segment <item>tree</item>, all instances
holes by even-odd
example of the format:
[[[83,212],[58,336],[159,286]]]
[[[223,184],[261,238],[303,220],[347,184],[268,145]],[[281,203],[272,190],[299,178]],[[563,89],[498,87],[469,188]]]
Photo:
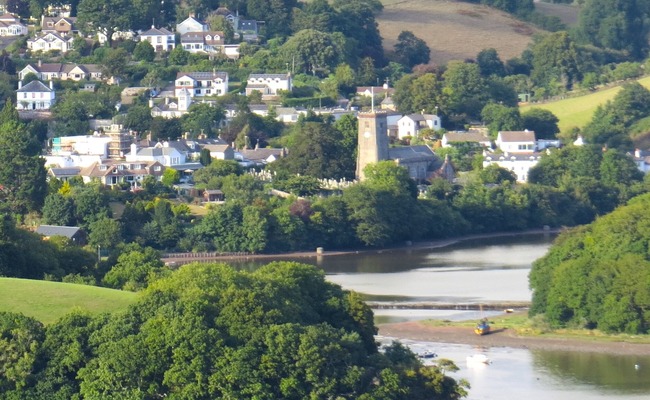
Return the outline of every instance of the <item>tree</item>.
[[[499,131],[513,131],[522,129],[523,123],[518,108],[514,107],[509,107],[493,103],[489,103],[482,110],[481,114],[484,124],[486,124],[492,137],[496,137]]]
[[[280,53],[285,61],[291,63],[297,70],[316,75],[317,71],[325,71],[326,75],[328,71],[332,71],[340,62],[344,61],[344,50],[337,39],[331,34],[322,32],[312,29],[305,29],[294,34],[280,49]]]
[[[94,247],[99,246],[103,247],[105,249],[112,249],[120,243],[122,242],[121,231],[121,226],[119,222],[111,218],[104,217],[91,222],[89,226],[90,231],[89,236],[89,244]]]
[[[166,168],[163,174],[161,181],[163,184],[170,187],[176,183],[180,180],[180,172],[177,170],[173,168]]]
[[[449,111],[446,109],[447,102],[446,97],[443,91],[443,83],[437,75],[432,73],[426,73],[420,76],[406,75],[396,83],[393,99],[397,106],[399,111],[406,114],[410,113],[419,112],[433,113],[438,112],[445,114]]]
[[[168,60],[171,65],[175,65],[182,66],[187,64],[189,60],[190,53],[183,49],[182,46],[175,46],[170,52],[168,56]]]
[[[38,360],[38,354],[44,338],[44,328],[42,324],[34,319],[23,315],[5,312],[0,312],[0,357],[3,367],[0,376],[0,392],[5,393],[15,392],[18,396],[26,388],[33,384],[34,376]]]
[[[209,26],[211,31],[218,31],[223,32],[224,36],[224,41],[226,44],[231,43],[234,39],[234,30],[233,26],[224,16],[220,15],[213,14],[209,14],[206,22],[207,22]]]
[[[560,132],[558,125],[559,119],[550,111],[539,108],[532,108],[521,115],[522,123],[523,128],[534,131],[536,139],[547,139],[552,140],[556,138],[556,134]]]
[[[101,62],[105,75],[117,78],[123,78],[127,76],[129,57],[127,51],[123,48],[117,48],[115,49],[110,49],[105,56]],[[94,0],[84,0],[87,1],[96,1]]]
[[[401,31],[397,38],[397,42],[395,45],[395,52],[399,62],[403,64],[409,68],[413,68],[416,64],[425,64],[429,62],[430,58],[430,50],[425,41],[417,37],[410,31]]]
[[[160,260],[160,255],[157,251],[150,247],[143,247],[133,244],[126,248],[119,256],[115,265],[107,272],[102,281],[105,286],[123,290],[137,291],[146,288],[150,283],[159,278],[164,274],[164,263]]]
[[[481,111],[488,101],[488,88],[486,82],[481,75],[478,65],[469,63],[457,62],[451,62],[443,75],[444,81],[443,94],[446,96],[449,112],[455,114],[461,119],[475,119],[479,117]]]
[[[51,225],[70,226],[74,226],[75,222],[74,203],[72,199],[57,193],[50,193],[45,199],[42,211],[44,222]]]
[[[90,33],[96,30],[101,30],[106,35],[109,47],[112,42],[112,35],[117,30],[127,30],[133,28],[137,28],[133,24],[137,10],[133,7],[133,3],[127,0],[111,0],[107,1],[89,0],[80,0],[78,7],[78,23],[82,28],[85,33]]]
[[[128,110],[124,123],[125,128],[141,133],[148,131],[150,127],[153,119],[151,115],[151,109],[146,105],[144,104],[132,105]]]
[[[319,178],[326,178],[337,179],[346,178],[351,179],[355,173],[355,161],[349,147],[344,147],[343,135],[330,124],[315,122],[301,122],[295,125],[294,139],[288,155],[271,164],[274,170],[289,174],[299,174]]]
[[[212,158],[209,149],[203,148],[200,153],[200,162],[204,167],[210,165]]]
[[[39,155],[41,146],[29,134],[25,128],[18,120],[11,102],[7,102],[0,114],[0,158],[6,162],[0,163],[0,191],[1,207],[6,212],[21,214],[40,209],[47,193],[46,174],[44,166],[44,161]]]
[[[219,124],[225,117],[224,110],[220,107],[216,107],[206,103],[197,103],[191,105],[187,114],[184,114],[181,118],[181,124],[184,131],[192,133],[194,138],[195,137],[202,133],[207,135],[211,135]]]
[[[646,56],[648,51],[648,34],[650,30],[650,24],[645,16],[650,12],[650,4],[643,0],[589,0],[581,8],[578,29],[579,36],[592,45],[603,48],[623,51],[632,58],[639,60]]]
[[[546,36],[532,45],[532,55],[533,57],[531,78],[536,86],[546,88],[549,94],[556,94],[554,84],[565,90],[571,89],[574,83],[580,81],[582,74],[582,62],[577,47],[570,37],[567,32],[556,32]]]
[[[648,245],[648,219],[646,210],[649,204],[650,196],[646,194],[637,197],[628,204],[586,226],[562,234],[544,257],[534,263],[530,275],[530,286],[533,291],[533,300],[530,315],[544,314],[552,326],[564,326],[577,323],[590,328],[596,328],[612,332],[624,332],[632,334],[647,333],[650,329],[650,325],[646,308],[650,300],[647,294],[647,283],[650,276],[650,263],[641,249]]]
[[[500,77],[505,76],[506,72],[504,63],[501,60],[497,52],[493,47],[488,49],[484,49],[479,52],[477,56],[477,61],[482,76],[486,77],[486,78],[494,75]]]
[[[511,171],[501,167],[496,164],[492,164],[479,171],[479,179],[485,184],[497,184],[499,185],[504,182],[515,183],[516,181],[516,175]]]
[[[136,46],[133,53],[133,58],[138,61],[142,61],[151,62],[155,59],[155,50],[151,44],[146,40],[141,40]]]

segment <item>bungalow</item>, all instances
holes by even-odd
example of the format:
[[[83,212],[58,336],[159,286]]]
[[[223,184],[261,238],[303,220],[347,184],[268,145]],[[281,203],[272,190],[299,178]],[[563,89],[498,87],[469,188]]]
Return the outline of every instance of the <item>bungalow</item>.
[[[357,87],[356,91],[356,95],[362,97],[380,96],[385,97],[389,97],[393,95],[396,89],[388,87],[388,84],[383,86],[361,86]]]
[[[235,159],[239,161],[240,163],[252,166],[263,166],[286,156],[287,154],[287,150],[283,148],[256,148],[252,149],[242,149],[237,151],[238,154],[235,154]]]
[[[177,97],[181,95],[183,90],[187,90],[192,97],[215,96],[224,96],[228,91],[228,73],[214,71],[212,72],[181,72],[177,73],[177,77],[175,83],[175,93]]]
[[[142,41],[146,40],[151,44],[155,51],[155,52],[170,51],[175,47],[175,37],[174,33],[164,28],[156,28],[152,25],[151,29],[145,32],[140,34],[140,40]]]
[[[9,13],[6,13],[0,16],[0,37],[5,36],[15,36],[26,35],[28,34],[28,30],[26,26],[20,22],[20,19]]]
[[[55,101],[55,91],[51,80],[49,87],[38,80],[34,80],[23,86],[20,80],[18,84],[16,108],[18,110],[41,110],[39,111],[49,110]]]
[[[203,149],[207,149],[210,153],[211,159],[228,160],[234,160],[234,151],[230,145],[224,144],[208,144],[202,146]]]
[[[47,240],[55,236],[61,236],[69,239],[73,243],[82,246],[86,244],[86,234],[81,228],[77,227],[64,226],[48,225],[40,225],[35,232],[43,236],[45,240]]]
[[[27,40],[27,48],[33,52],[43,51],[41,52],[54,51],[58,51],[62,53],[65,53],[72,49],[73,37],[69,36],[64,36],[57,33],[48,32],[50,33],[43,33],[33,38]]]
[[[254,91],[258,91],[262,94],[262,98],[265,99],[271,98],[279,95],[280,91],[292,91],[292,83],[291,74],[287,73],[288,74],[252,74],[248,76],[246,91],[246,95],[250,95]]]
[[[408,136],[411,137],[417,137],[420,130],[427,128],[432,129],[437,131],[441,129],[441,120],[439,116],[431,114],[411,114],[404,116],[398,120],[398,138],[403,139]]]
[[[97,81],[102,79],[102,70],[97,64],[81,64],[45,63],[39,61],[37,65],[29,64],[20,71],[18,73],[19,80],[23,80],[30,73],[34,74],[39,80],[72,80],[76,81],[87,80],[93,80]]]
[[[491,141],[485,133],[478,131],[473,131],[471,130],[466,132],[462,131],[454,131],[446,132],[441,139],[441,143],[442,147],[450,147],[455,144],[470,143],[480,147],[489,148],[491,145]]]

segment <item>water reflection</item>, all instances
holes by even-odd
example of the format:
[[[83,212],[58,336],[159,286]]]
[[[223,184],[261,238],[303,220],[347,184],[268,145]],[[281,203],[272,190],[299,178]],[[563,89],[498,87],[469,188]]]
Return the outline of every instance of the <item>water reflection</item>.
[[[609,392],[637,394],[650,393],[650,357],[631,355],[617,355],[593,353],[550,351],[532,351],[534,365],[536,369],[556,376],[569,383],[573,382],[597,386]]]

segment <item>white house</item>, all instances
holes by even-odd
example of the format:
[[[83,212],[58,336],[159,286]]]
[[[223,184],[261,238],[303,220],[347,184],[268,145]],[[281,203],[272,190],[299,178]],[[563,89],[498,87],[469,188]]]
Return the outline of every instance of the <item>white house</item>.
[[[495,143],[496,145],[501,151],[511,153],[533,153],[536,149],[536,145],[535,132],[533,131],[523,130],[525,131],[499,131]]]
[[[126,156],[126,162],[157,162],[166,167],[171,167],[178,165],[185,164],[187,161],[187,153],[178,149],[179,142],[171,142],[166,141],[157,143],[152,147],[138,148],[137,144],[131,144],[131,151]]]
[[[40,80],[55,80],[53,79],[78,81],[85,80],[93,80],[97,81],[102,80],[102,71],[101,67],[95,64],[74,64],[52,63],[42,63],[39,61],[36,65],[29,64],[20,71],[18,73],[19,80],[23,80],[30,73],[34,74]]]
[[[188,18],[181,22],[176,25],[176,30],[181,36],[189,32],[197,32],[208,31],[209,27],[207,24],[196,19],[194,14],[190,14]]]
[[[187,113],[189,108],[192,103],[192,98],[189,92],[184,88],[180,90],[177,101],[172,101],[169,97],[165,97],[164,104],[155,104],[153,99],[149,99],[149,105],[151,109],[152,118],[158,116],[169,119],[172,118],[178,118]]]
[[[226,144],[207,144],[202,146],[202,148],[207,149],[210,153],[211,159],[230,160],[234,160],[234,151],[230,145]]]
[[[49,110],[55,101],[55,93],[51,80],[49,87],[38,80],[35,80],[23,86],[21,81],[19,81],[17,93],[17,99],[16,106],[17,110]]]
[[[192,97],[217,96],[225,95],[228,91],[228,73],[224,72],[215,71],[211,72],[178,72],[175,84],[175,94],[178,98],[181,95],[183,90],[187,90]]]
[[[103,159],[108,157],[108,147],[111,141],[111,138],[105,135],[84,135],[57,137],[52,139],[52,143],[51,152],[53,156],[64,156],[68,155],[87,156],[98,156]]]
[[[61,53],[65,53],[72,49],[73,41],[73,36],[61,36],[60,34],[49,32],[27,40],[27,48],[33,52],[42,51],[42,52],[53,51],[60,51]]]
[[[140,40],[142,41],[146,40],[150,43],[156,52],[169,51],[173,50],[175,46],[175,37],[174,33],[164,28],[156,28],[153,25],[152,28],[145,32],[140,34]]]
[[[97,180],[107,186],[113,186],[128,183],[132,188],[136,188],[140,186],[142,181],[148,176],[153,176],[156,180],[160,180],[166,167],[155,161],[143,161],[133,162],[114,160],[104,160],[100,163],[95,163],[87,167],[81,169],[79,174],[85,183]]]
[[[441,129],[441,120],[439,116],[430,114],[409,114],[411,115],[406,115],[399,119],[397,123],[398,127],[398,138],[403,139],[408,136],[411,137],[417,137],[421,129],[429,128],[437,131]]]
[[[197,32],[188,32],[181,35],[181,44],[184,50],[194,54],[199,53],[209,53],[211,54],[223,52],[224,38],[223,32],[217,31],[199,31]]]
[[[483,167],[486,167],[493,163],[498,165],[515,173],[518,182],[527,182],[529,170],[538,163],[544,153],[537,152],[537,145],[534,131],[523,130],[525,131],[499,131],[495,142],[500,152],[488,154],[484,153]],[[545,151],[550,153],[550,148]]]
[[[484,153],[483,167],[485,168],[491,164],[495,164],[505,169],[512,171],[516,176],[518,182],[527,182],[528,178],[528,173],[531,168],[537,164],[542,156],[542,153],[535,153],[531,152],[527,153],[511,153],[505,152],[503,153],[489,153],[491,154]]]
[[[290,74],[252,74],[248,76],[246,91],[246,95],[250,95],[254,91],[259,91],[262,95],[263,99],[276,96],[278,95],[280,91],[292,91],[292,80]]]
[[[0,16],[0,36],[17,36],[24,35],[28,34],[28,30],[26,26],[22,24],[18,18],[11,14],[7,13]]]

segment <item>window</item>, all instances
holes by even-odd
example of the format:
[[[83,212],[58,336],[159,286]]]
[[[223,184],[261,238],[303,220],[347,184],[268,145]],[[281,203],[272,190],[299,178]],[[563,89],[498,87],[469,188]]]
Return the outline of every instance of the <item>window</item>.
[[[162,38],[160,37],[155,38],[157,39],[157,43],[162,43]]]
[[[154,165],[154,171],[159,171],[161,170],[161,166],[160,165],[156,165],[155,167]]]

